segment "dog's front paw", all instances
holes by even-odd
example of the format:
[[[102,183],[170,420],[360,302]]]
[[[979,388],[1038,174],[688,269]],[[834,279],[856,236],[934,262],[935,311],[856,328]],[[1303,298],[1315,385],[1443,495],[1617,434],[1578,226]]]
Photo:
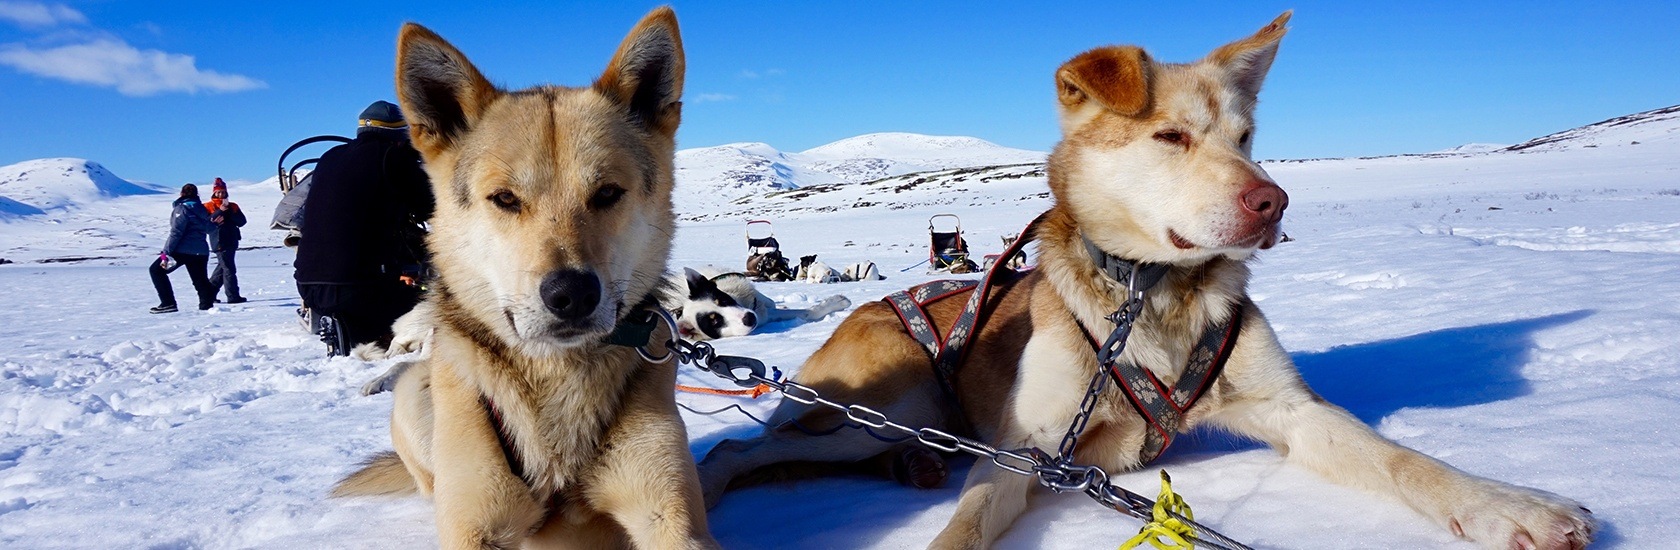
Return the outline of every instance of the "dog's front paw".
[[[1569,550],[1585,548],[1592,539],[1596,523],[1590,511],[1572,500],[1547,492],[1493,482],[1483,493],[1484,498],[1476,502],[1469,502],[1449,519],[1449,528],[1457,535],[1476,542],[1485,548],[1495,549],[1548,550]]]
[[[402,361],[394,364],[383,374],[365,383],[361,388],[361,394],[366,397],[394,390],[397,382],[401,377],[414,363],[407,361]]]
[[[843,295],[833,295],[819,302],[817,309],[830,313],[840,311],[850,307],[852,304],[850,300]]]

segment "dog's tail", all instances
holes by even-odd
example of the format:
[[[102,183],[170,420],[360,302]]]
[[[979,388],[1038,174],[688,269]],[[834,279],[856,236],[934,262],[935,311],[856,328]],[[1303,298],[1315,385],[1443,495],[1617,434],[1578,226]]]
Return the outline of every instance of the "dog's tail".
[[[360,469],[337,483],[331,491],[330,496],[336,498],[359,496],[405,495],[415,493],[417,488],[413,478],[404,465],[401,459],[395,452],[388,451],[374,455],[362,463]]]

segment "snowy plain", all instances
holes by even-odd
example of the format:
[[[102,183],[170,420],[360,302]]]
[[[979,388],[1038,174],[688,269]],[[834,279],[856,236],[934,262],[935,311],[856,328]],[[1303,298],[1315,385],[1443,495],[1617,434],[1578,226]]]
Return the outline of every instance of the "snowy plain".
[[[1393,440],[1478,474],[1579,499],[1599,517],[1601,548],[1663,548],[1680,539],[1680,483],[1680,230],[1680,121],[1671,111],[1517,150],[1263,163],[1290,195],[1284,230],[1295,240],[1258,254],[1250,290],[1313,387]],[[322,356],[323,347],[297,325],[289,252],[262,224],[280,195],[271,182],[237,182],[232,197],[253,214],[240,271],[250,303],[167,315],[146,314],[155,299],[143,269],[161,239],[169,195],[111,194],[0,219],[0,277],[10,307],[0,308],[0,548],[410,548],[436,545],[430,504],[420,498],[326,500],[326,488],[372,452],[388,449],[389,395],[360,397],[357,387],[384,366]],[[874,260],[889,279],[867,283],[763,285],[768,294],[794,306],[840,292],[858,304],[935,277],[912,265],[926,258],[928,216],[957,213],[976,253],[992,252],[1050,203],[1041,170],[1013,154],[972,163],[1009,166],[901,175],[871,182],[823,180],[796,188],[766,189],[700,208],[684,203],[671,266],[743,263],[745,218],[771,217],[784,250],[795,256],[814,253],[833,265]],[[1148,496],[1157,490],[1156,468],[1167,469],[1201,521],[1256,548],[1473,548],[1384,497],[1338,486],[1288,464],[1267,448],[1216,433],[1195,433],[1146,470],[1121,475],[1119,484]],[[714,535],[729,548],[918,548],[926,545],[952,514],[960,484],[919,492],[882,480],[848,476],[732,492],[709,516]],[[1079,496],[1041,493],[1000,542],[999,548],[1110,548],[1134,533],[1139,524]],[[841,321],[839,314],[817,323],[771,325],[758,334],[716,342],[722,352],[755,356],[792,373]],[[726,413],[710,417],[685,414],[694,454],[758,429],[741,415]],[[695,176],[735,169],[691,160],[678,195],[700,195],[729,183]],[[679,400],[704,411],[737,402],[759,414],[774,407],[774,395],[751,401],[681,393]],[[719,386],[711,376],[685,368],[680,383]],[[847,153],[859,158],[893,158],[889,149]]]

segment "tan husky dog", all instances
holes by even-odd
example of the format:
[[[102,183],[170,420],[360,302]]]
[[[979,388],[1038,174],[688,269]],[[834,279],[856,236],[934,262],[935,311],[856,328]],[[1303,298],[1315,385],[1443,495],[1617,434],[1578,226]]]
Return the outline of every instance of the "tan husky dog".
[[[993,309],[953,382],[966,418],[956,419],[936,383],[928,356],[885,301],[862,305],[806,363],[796,378],[835,401],[868,405],[910,426],[972,426],[975,436],[1001,448],[1036,447],[1054,452],[1098,367],[1091,338],[1101,341],[1116,326],[1104,317],[1122,304],[1127,288],[1099,270],[1082,237],[1110,256],[1172,266],[1163,280],[1151,290],[1122,358],[1147,368],[1168,388],[1181,377],[1194,344],[1205,328],[1241,314],[1240,331],[1223,372],[1185,416],[1180,431],[1207,424],[1268,443],[1291,461],[1338,482],[1394,496],[1450,531],[1489,548],[1580,548],[1589,541],[1595,527],[1590,513],[1566,498],[1471,475],[1383,438],[1345,411],[1324,401],[1306,386],[1260,311],[1245,298],[1249,257],[1277,242],[1286,195],[1250,157],[1256,95],[1286,31],[1287,13],[1252,36],[1221,47],[1204,59],[1190,64],[1159,64],[1137,47],[1105,47],[1082,53],[1055,72],[1063,139],[1050,156],[1048,178],[1056,203],[1039,231],[1039,267],[1020,281],[994,291]],[[765,478],[763,467],[798,461],[862,461],[895,449],[856,429],[816,438],[786,425],[751,440],[721,442],[700,464],[708,500],[715,502],[735,479]],[[980,460],[969,474],[953,519],[933,543],[936,548],[985,548],[995,541],[1024,509],[1035,481]],[[1104,393],[1075,453],[1077,460],[1114,471],[1138,468],[1146,437],[1144,419],[1114,387]],[[827,430],[844,417],[785,401],[772,424],[797,418],[806,429]],[[967,301],[961,296],[935,303],[927,312],[942,333]]]
[[[399,35],[397,92],[439,200],[429,244],[440,274],[424,311],[431,311],[428,361],[402,372],[395,384],[392,436],[396,452],[377,456],[333,489],[336,496],[420,492],[434,499],[439,537],[443,548],[567,547],[715,548],[710,536],[686,432],[674,403],[675,364],[645,362],[634,348],[609,345],[603,339],[651,298],[661,284],[674,227],[672,208],[674,136],[679,123],[685,62],[675,14],[665,7],[648,14],[631,30],[601,76],[589,88],[542,86],[510,93],[496,88],[455,48],[423,26],[407,24]]]

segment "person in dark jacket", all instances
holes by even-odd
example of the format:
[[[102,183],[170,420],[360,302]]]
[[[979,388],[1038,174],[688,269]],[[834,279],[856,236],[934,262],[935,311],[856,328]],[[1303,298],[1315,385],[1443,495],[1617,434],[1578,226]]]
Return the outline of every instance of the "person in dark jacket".
[[[320,315],[332,316],[344,332],[350,348],[363,342],[388,341],[392,323],[419,300],[418,279],[425,260],[423,223],[431,217],[434,205],[430,184],[418,153],[409,142],[406,124],[397,105],[378,100],[361,113],[356,139],[325,152],[313,171],[310,191],[306,199],[294,275],[305,307]],[[350,349],[336,349],[345,355]]]
[[[201,311],[212,308],[216,290],[209,282],[206,271],[210,249],[206,236],[217,227],[200,201],[197,187],[192,184],[184,184],[178,199],[174,201],[170,222],[170,229],[164,247],[157,260],[152,263],[149,269],[150,275],[160,299],[160,305],[149,310],[153,313],[168,313],[178,311],[173,289],[167,275],[177,267],[186,267],[198,296],[198,306]]]
[[[209,281],[213,289],[221,289],[225,291],[227,304],[236,304],[248,301],[239,292],[235,255],[242,237],[240,229],[247,221],[246,216],[237,204],[229,200],[227,187],[224,181],[219,177],[214,180],[211,200],[203,204],[218,228],[209,234],[210,249],[217,259],[216,267],[209,276]]]

